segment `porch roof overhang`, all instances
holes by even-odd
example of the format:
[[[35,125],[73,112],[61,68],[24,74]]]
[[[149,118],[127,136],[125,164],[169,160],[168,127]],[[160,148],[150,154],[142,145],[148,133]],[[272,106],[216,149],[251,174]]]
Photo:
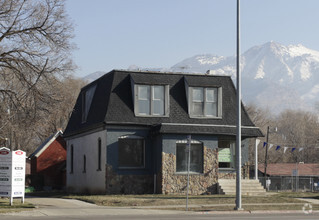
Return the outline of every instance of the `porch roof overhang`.
[[[169,133],[188,134],[203,134],[224,135],[229,135],[233,136],[236,135],[236,126],[227,125],[223,125],[201,124],[183,124],[165,123],[161,123],[163,124],[159,124],[152,127],[152,131],[155,133],[161,133],[165,134],[166,133],[171,134]],[[246,126],[242,126],[242,137],[247,138],[259,137],[263,137],[264,136],[260,130],[259,128],[255,127]]]

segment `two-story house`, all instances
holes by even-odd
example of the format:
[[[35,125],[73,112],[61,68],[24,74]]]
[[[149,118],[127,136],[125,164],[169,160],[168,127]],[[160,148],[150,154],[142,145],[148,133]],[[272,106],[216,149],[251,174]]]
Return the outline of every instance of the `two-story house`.
[[[67,186],[70,191],[83,192],[118,193],[162,193],[167,194],[184,192],[186,185],[188,164],[187,137],[191,135],[190,156],[190,189],[192,194],[217,193],[218,178],[229,177],[235,178],[236,101],[236,90],[230,77],[213,75],[152,72],[113,70],[83,88],[79,95],[64,135],[67,142]],[[242,106],[242,139],[255,138],[263,134],[252,122]],[[242,164],[248,161],[248,146],[242,148]]]

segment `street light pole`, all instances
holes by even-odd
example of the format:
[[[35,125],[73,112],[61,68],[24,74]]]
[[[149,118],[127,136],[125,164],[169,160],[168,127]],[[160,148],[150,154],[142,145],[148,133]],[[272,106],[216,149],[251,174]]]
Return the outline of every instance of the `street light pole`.
[[[238,210],[244,210],[242,209],[241,200],[241,86],[240,65],[240,0],[237,0],[237,67],[236,65],[237,71],[237,77],[236,75],[237,81],[237,124],[236,145],[236,205],[235,209]]]

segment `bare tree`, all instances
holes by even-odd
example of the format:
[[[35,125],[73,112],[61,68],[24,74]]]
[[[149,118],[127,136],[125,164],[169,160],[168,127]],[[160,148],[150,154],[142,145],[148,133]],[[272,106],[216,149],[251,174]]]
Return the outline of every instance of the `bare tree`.
[[[273,116],[270,111],[269,109],[265,109],[258,107],[253,103],[251,103],[247,105],[246,104],[245,108],[250,118],[257,127],[261,130],[264,135],[266,135],[267,130],[267,126],[272,126],[274,123]],[[250,141],[249,150],[249,156],[250,164],[254,164],[255,162],[255,143],[254,141]],[[265,150],[260,148],[259,148],[258,155],[258,160],[260,163],[264,162],[265,158]],[[259,138],[262,142],[266,141],[266,137],[262,137],[260,138]]]
[[[64,10],[64,1],[60,0],[0,0],[0,78],[0,90],[1,98],[9,102],[12,108],[18,111],[29,111],[29,108],[34,109],[39,102],[46,102],[50,101],[50,97],[42,91],[43,87],[48,87],[54,74],[63,74],[72,70],[72,63],[70,59],[70,52],[73,47],[69,40],[72,38],[73,29],[71,24],[68,20]]]
[[[64,0],[0,0],[0,106],[0,136],[10,137],[11,141],[16,140],[16,142],[20,140],[29,141],[26,137],[20,137],[23,130],[27,130],[30,134],[36,130],[34,126],[29,126],[35,124],[40,120],[43,115],[47,114],[51,111],[52,105],[61,101],[60,97],[56,94],[54,84],[62,80],[65,75],[74,69],[70,54],[74,46],[70,41],[73,36],[73,28],[65,12]],[[20,143],[13,143],[17,146],[21,144]]]
[[[287,152],[283,158],[284,161],[295,162],[304,162],[308,163],[312,162],[316,162],[319,155],[319,149],[317,149],[318,145],[319,123],[318,118],[316,114],[310,112],[290,110],[286,110],[279,115],[277,120],[278,126],[278,130],[280,131],[282,138],[282,146],[292,147],[296,147],[297,150],[293,152]],[[298,150],[302,148],[302,152]]]

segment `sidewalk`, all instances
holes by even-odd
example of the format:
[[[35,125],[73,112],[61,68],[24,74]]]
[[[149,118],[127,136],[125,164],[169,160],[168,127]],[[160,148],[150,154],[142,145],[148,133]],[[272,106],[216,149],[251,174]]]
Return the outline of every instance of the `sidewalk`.
[[[3,215],[16,216],[32,216],[36,217],[41,216],[85,216],[120,215],[154,215],[175,214],[186,213],[183,211],[159,210],[145,209],[138,209],[130,207],[112,207],[98,206],[94,204],[84,202],[77,200],[70,199],[48,198],[26,198],[25,201],[33,204],[37,207],[31,211],[26,211],[14,213],[1,214]]]

